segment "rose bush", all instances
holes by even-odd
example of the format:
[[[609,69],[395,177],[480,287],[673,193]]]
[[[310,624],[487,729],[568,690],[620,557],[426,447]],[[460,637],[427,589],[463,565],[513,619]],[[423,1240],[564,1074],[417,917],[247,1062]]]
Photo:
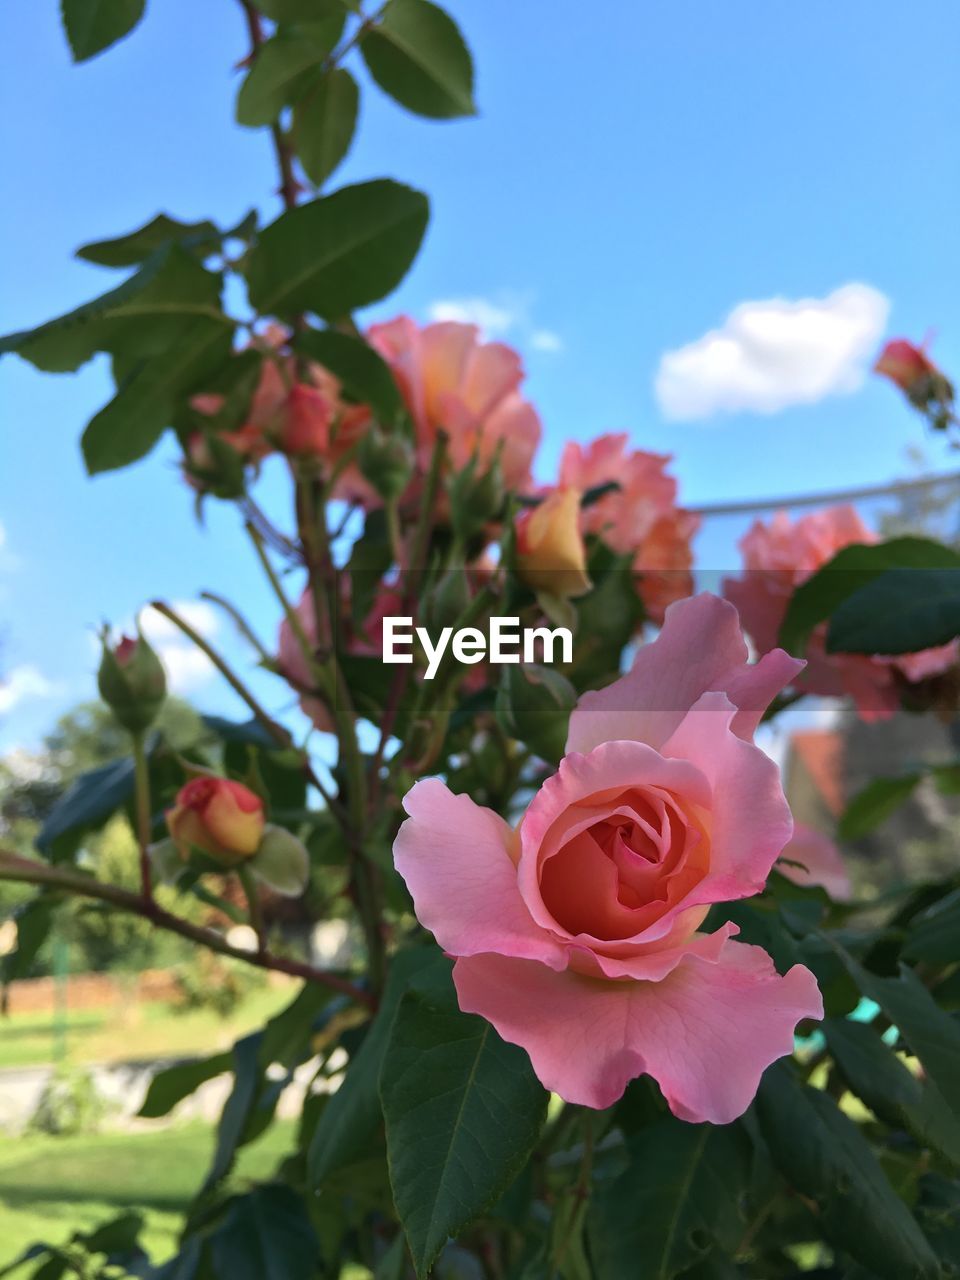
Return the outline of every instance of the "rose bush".
[[[536,457],[544,426],[526,393],[521,353],[464,323],[363,319],[405,279],[428,224],[427,196],[389,178],[326,188],[354,133],[362,72],[410,112],[438,120],[473,112],[473,61],[454,20],[429,0],[393,0],[371,11],[324,0],[239,0],[250,42],[235,111],[242,127],[267,129],[281,178],[282,213],[259,209],[235,226],[158,216],[130,234],[84,246],[81,258],[128,274],[89,305],[0,343],[45,371],[74,371],[96,354],[115,377],[115,395],[87,426],[81,447],[91,474],[132,465],[170,431],[183,474],[163,518],[226,504],[273,604],[253,617],[214,591],[251,658],[220,650],[183,609],[153,600],[153,610],[225,680],[239,716],[197,715],[175,731],[163,713],[167,678],[144,636],[105,644],[97,683],[117,722],[116,741],[48,807],[43,775],[35,854],[0,849],[0,880],[37,890],[16,908],[16,948],[1,958],[4,983],[37,971],[47,931],[73,897],[199,949],[201,984],[226,960],[292,984],[284,1009],[201,1060],[156,1066],[140,1115],[162,1118],[203,1081],[228,1075],[230,1092],[172,1258],[149,1258],[134,1210],[6,1260],[34,1280],[125,1275],[166,1280],[700,1280],[936,1280],[957,1270],[960,1134],[957,875],[898,848],[895,880],[860,846],[909,795],[946,814],[958,775],[951,747],[874,778],[854,796],[828,759],[814,805],[788,769],[795,824],[775,756],[808,716],[807,694],[832,694],[872,718],[934,709],[957,733],[960,551],[915,531],[882,540],[851,507],[756,523],[743,541],[745,571],[725,584],[726,599],[695,592],[694,547],[701,516],[682,506],[669,458],[618,432],[562,442],[555,476]],[[877,364],[937,430],[954,427],[952,386],[922,348],[893,339]],[[428,661],[427,642],[459,632],[472,642],[499,619],[539,633],[539,647],[512,663]],[[78,60],[91,56],[135,26],[142,4],[63,4],[64,22]],[[115,882],[90,853],[97,834],[125,817],[137,841],[136,884]],[[299,1119],[274,1133],[284,1158],[234,1171],[238,1153],[289,1109],[297,1088]],[[404,663],[381,662],[387,616],[420,629]],[[544,634],[561,625],[572,633],[571,653]]]

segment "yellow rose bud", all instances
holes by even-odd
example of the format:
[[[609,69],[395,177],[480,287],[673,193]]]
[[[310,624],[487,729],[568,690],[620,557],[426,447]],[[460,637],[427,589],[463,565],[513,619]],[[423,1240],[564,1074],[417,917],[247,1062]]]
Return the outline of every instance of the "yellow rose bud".
[[[516,570],[520,579],[535,591],[562,598],[578,597],[589,590],[591,584],[586,572],[586,552],[579,524],[580,508],[580,493],[575,489],[562,487],[554,490],[536,507],[521,513],[516,522]]]
[[[178,793],[175,805],[166,814],[167,826],[183,857],[188,857],[190,847],[195,847],[226,866],[234,865],[252,856],[258,849],[263,832],[265,819],[262,802],[256,794],[243,785],[232,780],[204,775],[190,780]]]

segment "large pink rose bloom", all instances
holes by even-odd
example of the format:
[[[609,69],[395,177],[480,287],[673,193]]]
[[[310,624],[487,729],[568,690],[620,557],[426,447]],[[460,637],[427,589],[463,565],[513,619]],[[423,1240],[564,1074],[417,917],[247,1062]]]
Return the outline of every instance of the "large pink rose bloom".
[[[677,482],[667,471],[672,456],[629,449],[626,433],[608,433],[585,445],[569,441],[561,457],[560,484],[585,491],[616,480],[620,488],[581,510],[582,531],[598,535],[617,553],[631,555],[638,575],[638,590],[650,619],[661,623],[668,604],[690,595],[693,589],[691,541],[701,522],[697,516],[676,506]]]
[[[571,717],[566,757],[530,803],[518,829],[433,778],[419,782],[403,801],[408,815],[394,845],[395,862],[413,897],[417,916],[456,961],[453,971],[460,1007],[489,1019],[503,1038],[525,1048],[542,1083],[570,1102],[603,1109],[618,1100],[630,1079],[647,1072],[657,1080],[673,1113],[687,1121],[727,1123],[748,1108],[766,1066],[791,1051],[797,1021],[823,1016],[814,975],[799,965],[780,977],[764,950],[731,940],[737,927],[729,923],[710,936],[697,931],[712,904],[757,894],[791,835],[792,822],[775,765],[751,741],[768,702],[803,665],[778,650],[751,667],[734,608],[706,593],[669,607],[659,639],[641,649],[630,673],[602,691],[585,694]]]
[[[738,607],[744,628],[761,654],[774,647],[793,592],[846,545],[878,542],[877,535],[867,527],[853,507],[844,505],[813,512],[793,522],[785,512],[778,512],[767,525],[757,520],[740,543],[745,571],[742,578],[725,580],[722,593]],[[826,696],[851,696],[862,719],[869,721],[890,717],[899,707],[898,681],[914,682],[943,673],[957,661],[957,643],[898,657],[827,654],[825,645],[827,625],[823,624],[813,631],[806,652],[807,666],[796,683],[804,691]]]
[[[427,468],[439,428],[447,432],[450,462],[454,470],[462,469],[476,452],[482,464],[489,464],[499,447],[504,483],[509,491],[524,491],[530,487],[530,468],[541,434],[541,423],[534,408],[518,392],[524,375],[519,354],[500,342],[481,342],[477,326],[455,322],[438,322],[420,328],[410,317],[402,316],[391,321],[371,326],[366,338],[391,367],[415,423],[420,465]]]

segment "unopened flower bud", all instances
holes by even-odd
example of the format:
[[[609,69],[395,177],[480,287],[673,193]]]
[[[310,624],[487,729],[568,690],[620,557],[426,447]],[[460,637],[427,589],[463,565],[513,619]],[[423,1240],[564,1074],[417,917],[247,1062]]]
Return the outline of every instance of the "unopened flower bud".
[[[586,594],[591,585],[586,569],[586,552],[580,528],[580,494],[574,488],[562,487],[554,490],[536,507],[522,512],[516,522],[516,541],[515,564],[518,577],[534,591],[563,600]]]
[[[551,762],[558,762],[564,754],[569,718],[577,697],[574,687],[564,676],[548,667],[534,664],[504,665],[496,700],[496,715],[501,725],[511,736],[528,745],[537,755]]]
[[[166,675],[158,656],[139,631],[135,638],[124,636],[115,646],[109,643],[109,633],[106,628],[101,636],[102,656],[97,678],[99,692],[121,725],[132,733],[141,733],[154,722],[166,698]]]
[[[257,852],[265,826],[264,808],[259,796],[243,785],[230,779],[201,775],[187,783],[179,790],[174,806],[166,812],[167,828],[185,859],[191,848],[196,848],[224,866],[233,866],[245,861]]]
[[[407,487],[413,474],[414,466],[414,456],[411,443],[402,434],[385,432],[376,422],[366,430],[360,442],[357,455],[357,463],[362,474],[381,498],[388,502],[400,496]]]
[[[954,388],[949,380],[928,356],[922,346],[918,346],[905,339],[894,339],[886,344],[874,366],[874,371],[886,377],[901,389],[914,407],[929,415],[934,426],[945,429],[953,419]]]
[[[479,463],[475,454],[466,466],[452,477],[449,484],[450,514],[451,523],[455,533],[464,543],[468,543],[490,523],[500,517],[505,496],[502,472],[498,455],[493,458],[486,470],[478,472]]]
[[[470,592],[466,570],[457,568],[453,568],[444,573],[428,593],[423,603],[422,615],[424,624],[431,633],[438,634],[444,627],[455,626],[470,601]]]
[[[208,493],[220,499],[229,500],[241,497],[245,491],[245,473],[246,456],[241,444],[240,433],[196,432],[190,437],[182,467],[187,483],[200,493]]]
[[[297,837],[283,827],[267,824],[264,828],[262,838],[256,852],[249,862],[250,870],[273,891],[284,896],[297,897],[304,891],[309,877],[309,857],[307,849]]]

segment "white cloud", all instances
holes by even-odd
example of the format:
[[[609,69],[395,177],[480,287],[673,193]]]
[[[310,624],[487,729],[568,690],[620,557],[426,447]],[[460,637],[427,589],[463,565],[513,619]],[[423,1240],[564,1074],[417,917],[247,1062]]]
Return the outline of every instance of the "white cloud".
[[[547,329],[537,329],[530,335],[530,345],[537,350],[550,353],[556,353],[563,350],[564,344],[559,334]]]
[[[539,352],[556,353],[563,349],[562,338],[552,330],[534,327],[531,314],[532,295],[506,292],[492,299],[479,296],[439,299],[430,304],[426,310],[430,321],[453,321],[477,325],[485,339],[501,339],[509,335],[522,347],[526,345]]]
[[[730,312],[721,326],[691,343],[662,355],[654,387],[663,414],[674,420],[694,420],[732,412],[773,413],[793,405],[814,403],[830,395],[852,392],[863,383],[867,364],[883,334],[890,301],[873,287],[851,282],[821,299],[810,298],[793,301],[779,298],[741,303]]]
[[[517,308],[495,303],[482,297],[469,297],[457,299],[442,299],[434,302],[427,308],[430,321],[453,321],[477,325],[486,337],[502,336],[518,323],[520,312]]]
[[[204,684],[214,674],[215,669],[209,658],[186,637],[174,623],[151,608],[146,608],[139,618],[143,634],[156,651],[166,670],[171,691],[181,694],[189,693]],[[173,601],[172,609],[206,639],[212,639],[218,630],[219,618],[214,608],[204,601]]]
[[[22,702],[29,699],[50,697],[57,692],[56,686],[35,666],[31,664],[18,665],[0,676],[0,714],[6,714]]]

